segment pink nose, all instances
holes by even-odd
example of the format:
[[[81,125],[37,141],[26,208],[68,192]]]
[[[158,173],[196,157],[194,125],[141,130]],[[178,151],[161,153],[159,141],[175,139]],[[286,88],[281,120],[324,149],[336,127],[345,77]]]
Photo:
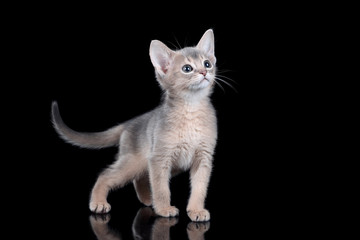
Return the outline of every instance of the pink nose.
[[[207,72],[206,70],[201,70],[198,72],[204,76],[208,73]]]

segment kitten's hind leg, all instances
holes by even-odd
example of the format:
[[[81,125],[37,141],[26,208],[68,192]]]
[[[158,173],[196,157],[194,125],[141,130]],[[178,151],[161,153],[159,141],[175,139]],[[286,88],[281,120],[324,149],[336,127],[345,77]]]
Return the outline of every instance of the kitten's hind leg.
[[[115,188],[122,187],[127,183],[133,180],[139,173],[143,172],[144,166],[142,166],[141,161],[132,155],[128,155],[125,157],[121,157],[118,161],[103,172],[99,176],[92,190],[89,207],[92,212],[99,213],[106,213],[110,211],[111,207],[107,201],[107,197],[110,190]]]
[[[148,174],[144,174],[146,175],[140,177],[140,178],[133,180],[133,182],[139,201],[141,202],[145,205],[147,206],[151,206],[152,204],[151,190],[149,177]]]

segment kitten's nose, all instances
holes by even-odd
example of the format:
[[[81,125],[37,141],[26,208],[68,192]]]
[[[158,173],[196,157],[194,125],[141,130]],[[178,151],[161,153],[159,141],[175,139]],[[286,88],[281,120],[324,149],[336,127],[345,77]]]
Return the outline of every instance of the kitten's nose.
[[[201,70],[198,72],[204,76],[208,73],[207,72],[206,70]]]

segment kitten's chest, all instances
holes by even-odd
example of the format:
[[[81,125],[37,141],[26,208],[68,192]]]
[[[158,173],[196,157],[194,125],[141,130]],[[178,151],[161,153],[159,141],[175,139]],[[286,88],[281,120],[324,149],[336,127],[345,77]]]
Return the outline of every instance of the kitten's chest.
[[[168,112],[161,127],[161,139],[158,146],[162,149],[166,149],[172,152],[173,157],[176,168],[188,169],[191,165],[195,152],[203,149],[204,150],[211,152],[215,145],[217,132],[216,129],[216,120],[214,112],[208,109],[202,109],[195,111],[186,111],[186,110],[174,112]]]
[[[171,120],[172,135],[174,138],[181,142],[186,142],[190,143],[198,141],[203,137],[206,131],[208,131],[207,127],[204,123],[205,120],[203,114],[189,112],[185,112],[185,113],[178,114],[172,122]]]
[[[216,130],[212,121],[213,116],[212,115],[199,112],[201,113],[189,114],[179,114],[179,118],[174,124],[172,135],[172,139],[174,139],[174,151],[176,158],[176,166],[182,169],[187,169],[191,166],[194,155],[196,151],[206,148],[207,150],[212,149],[212,147],[216,138]]]
[[[216,120],[213,112],[208,109],[201,109],[196,111],[185,110],[176,112],[169,114],[167,124],[167,130],[168,136],[173,143],[177,145],[188,145],[192,147],[195,147],[202,142],[209,140],[207,139],[216,136]]]

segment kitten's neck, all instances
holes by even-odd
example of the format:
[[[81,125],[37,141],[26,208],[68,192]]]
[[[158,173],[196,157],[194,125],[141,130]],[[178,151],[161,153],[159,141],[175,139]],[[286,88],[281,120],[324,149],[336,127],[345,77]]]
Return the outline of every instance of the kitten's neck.
[[[179,107],[185,108],[184,107],[191,109],[195,109],[202,106],[207,105],[211,102],[210,101],[209,97],[210,93],[208,92],[189,92],[183,93],[185,92],[179,93],[174,93],[167,91],[165,93],[164,99],[164,103],[171,108],[176,107],[174,108]]]

